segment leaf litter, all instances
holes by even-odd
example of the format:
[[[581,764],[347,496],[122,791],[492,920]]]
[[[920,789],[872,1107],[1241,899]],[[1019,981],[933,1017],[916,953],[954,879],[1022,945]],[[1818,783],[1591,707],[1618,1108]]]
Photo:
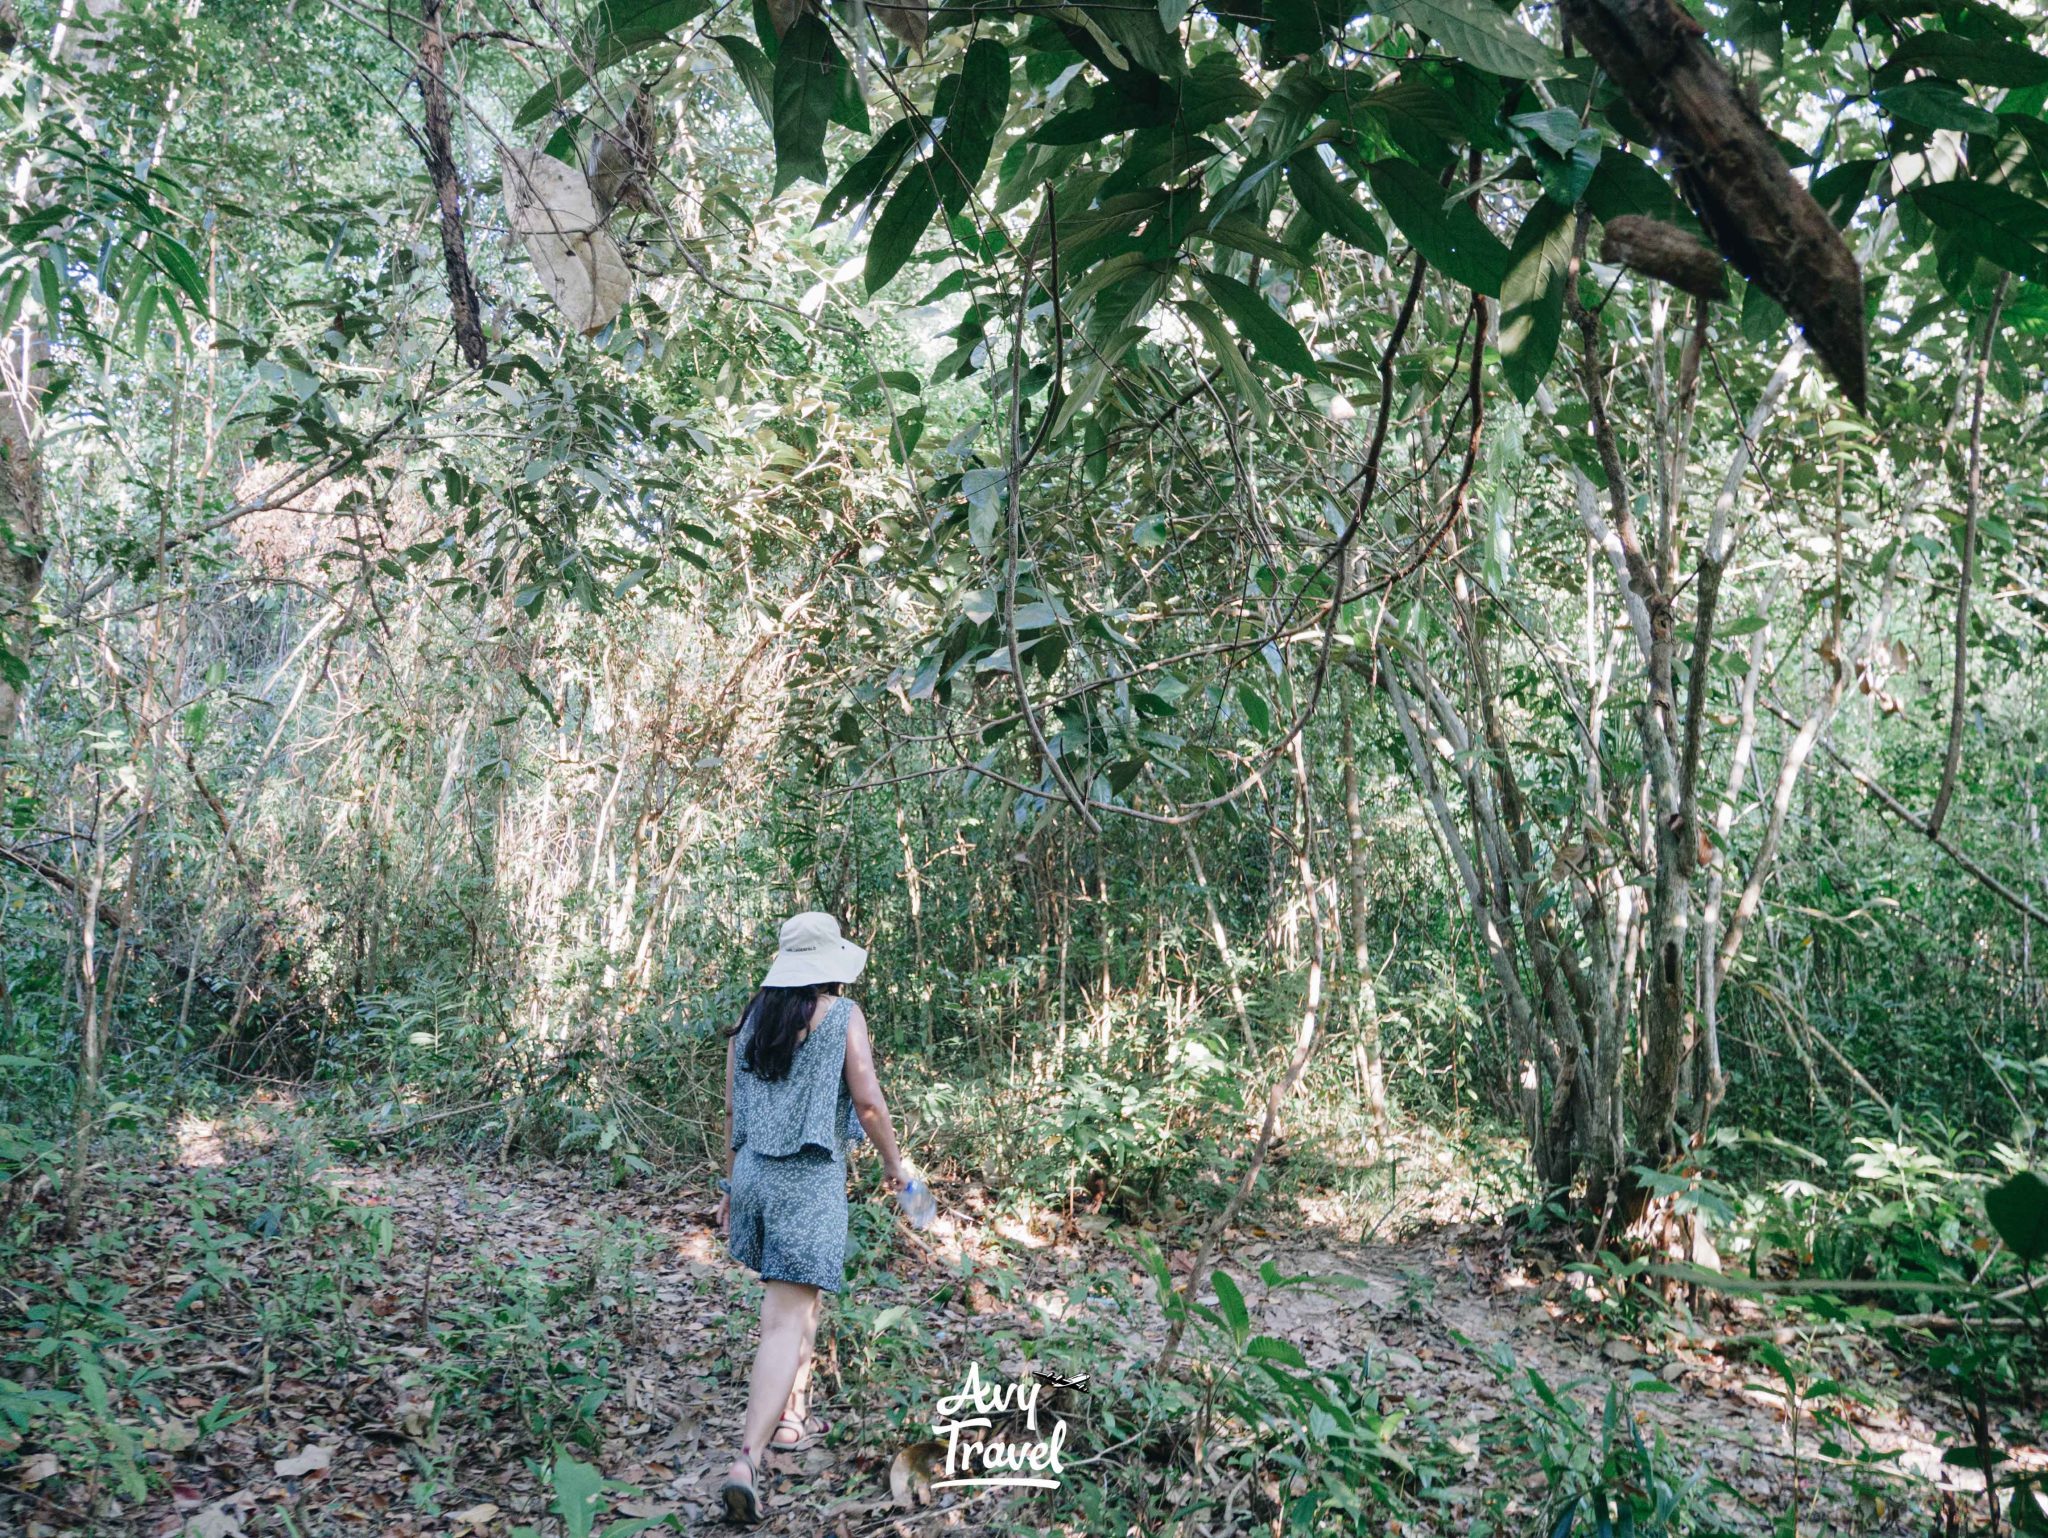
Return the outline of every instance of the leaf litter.
[[[759,1283],[729,1262],[698,1184],[655,1179],[611,1189],[599,1168],[329,1165],[318,1181],[332,1208],[312,1234],[251,1222],[227,1270],[206,1254],[240,1205],[259,1199],[289,1156],[241,1149],[215,1169],[147,1165],[122,1172],[116,1212],[128,1241],[103,1253],[155,1389],[117,1406],[125,1420],[151,1424],[148,1494],[137,1500],[45,1449],[17,1461],[0,1512],[29,1538],[85,1533],[205,1538],[292,1531],[489,1534],[550,1520],[549,1444],[565,1436],[607,1483],[610,1516],[695,1526],[718,1520],[717,1490],[743,1411]],[[1684,1338],[1628,1340],[1575,1318],[1563,1279],[1510,1255],[1497,1230],[1449,1225],[1393,1243],[1283,1242],[1257,1226],[1224,1258],[1262,1332],[1293,1344],[1312,1369],[1374,1361],[1387,1401],[1473,1459],[1469,1494],[1527,1474],[1481,1456],[1533,1374],[1591,1407],[1614,1381],[1636,1386],[1635,1413],[1764,1511],[1779,1507],[1797,1479],[1782,1405],[1754,1387],[1761,1371]],[[1028,1519],[1027,1496],[933,1492],[930,1420],[949,1365],[1004,1350],[1003,1371],[1021,1371],[1023,1343],[1052,1341],[1096,1303],[1099,1276],[1122,1277],[1143,1304],[1094,1365],[1105,1379],[1151,1360],[1166,1332],[1153,1283],[1107,1227],[1010,1220],[1001,1229],[964,1214],[920,1236],[889,1225],[820,1339],[816,1398],[838,1424],[827,1445],[771,1463],[772,1532],[1008,1531]],[[1899,1382],[1889,1402],[1863,1415],[1863,1434],[1928,1484],[1899,1490],[1899,1513],[1933,1502],[1937,1480],[1967,1490],[1967,1474],[1940,1466],[1936,1415]],[[929,1381],[876,1380],[874,1352],[907,1331],[918,1338]],[[1326,1284],[1269,1286],[1268,1277],[1322,1277]]]

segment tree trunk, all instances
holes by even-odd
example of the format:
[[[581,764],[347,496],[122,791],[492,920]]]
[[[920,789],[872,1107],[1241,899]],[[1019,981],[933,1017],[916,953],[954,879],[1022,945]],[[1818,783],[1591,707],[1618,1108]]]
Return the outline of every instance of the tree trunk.
[[[1231,1003],[1244,1040],[1248,1061],[1257,1061],[1258,1049],[1238,971],[1238,965],[1195,842],[1189,827],[1184,823],[1178,825],[1183,845],[1204,904],[1211,938],[1225,972]]]
[[[12,743],[36,641],[35,602],[42,585],[47,548],[40,474],[31,428],[35,413],[33,375],[40,367],[40,340],[27,335],[5,368],[6,385],[0,392],[0,541],[0,758],[4,758]]]
[[[1379,1009],[1370,955],[1367,850],[1363,820],[1353,722],[1348,699],[1341,706],[1344,763],[1343,777],[1348,854],[1349,914],[1353,940],[1351,1010],[1365,1108],[1377,1137],[1384,1140],[1388,1124]]]
[[[95,830],[93,867],[82,908],[78,973],[81,1010],[80,1047],[74,1099],[72,1136],[65,1178],[65,1238],[74,1243],[81,1233],[101,1074],[102,1036],[96,954],[100,896],[105,874],[105,850],[102,830]]]
[[[464,357],[472,367],[484,367],[489,354],[480,319],[481,306],[468,259],[461,212],[460,183],[452,152],[452,125],[444,75],[446,41],[442,23],[443,0],[422,0],[418,78],[424,109],[424,151],[427,169],[436,191],[443,251],[456,339]]]

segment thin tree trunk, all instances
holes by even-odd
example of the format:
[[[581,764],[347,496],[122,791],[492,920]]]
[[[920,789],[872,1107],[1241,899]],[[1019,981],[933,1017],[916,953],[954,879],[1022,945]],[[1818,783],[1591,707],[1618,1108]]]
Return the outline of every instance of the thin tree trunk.
[[[1343,779],[1348,853],[1349,914],[1353,943],[1352,1012],[1366,1112],[1377,1137],[1384,1138],[1388,1129],[1380,1017],[1370,953],[1367,853],[1352,716],[1348,699],[1340,701],[1343,753]]]
[[[101,1076],[102,1040],[96,955],[100,894],[104,881],[106,860],[103,830],[96,826],[92,870],[82,910],[78,975],[81,1008],[80,1045],[74,1101],[72,1135],[65,1182],[65,1238],[75,1243],[81,1232]]]
[[[1959,767],[1966,691],[1969,622],[1978,530],[1982,501],[1983,406],[1990,360],[2010,276],[2001,276],[1995,292],[1975,370],[1968,459],[1967,494],[1954,629],[1952,681],[1949,721],[1942,774],[1936,798],[1924,822],[1930,838],[1939,834],[1951,803]]]
[[[1178,828],[1189,863],[1204,903],[1210,934],[1225,972],[1231,1003],[1243,1037],[1249,1061],[1257,1061],[1258,1049],[1240,979],[1238,965],[1195,842],[1187,824],[1181,823]]]
[[[460,185],[452,150],[452,126],[444,76],[446,40],[442,24],[443,0],[422,0],[420,16],[422,29],[417,78],[424,106],[423,148],[427,169],[435,188],[455,335],[463,356],[472,367],[482,368],[490,354],[480,320],[481,306],[468,259],[462,219]]]

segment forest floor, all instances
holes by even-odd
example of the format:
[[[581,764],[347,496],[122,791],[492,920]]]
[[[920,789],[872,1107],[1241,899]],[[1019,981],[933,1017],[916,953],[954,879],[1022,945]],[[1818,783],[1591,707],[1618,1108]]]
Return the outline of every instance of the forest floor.
[[[607,1481],[592,1510],[612,1534],[674,1513],[686,1529],[717,1522],[716,1484],[736,1438],[759,1285],[727,1258],[702,1191],[608,1184],[605,1167],[333,1161],[304,1121],[274,1113],[231,1129],[188,1118],[162,1158],[118,1160],[104,1175],[101,1254],[63,1278],[15,1276],[9,1286],[68,1296],[97,1344],[103,1414],[79,1416],[73,1443],[0,1448],[0,1529],[30,1535],[501,1534],[548,1518],[577,1488],[547,1458],[565,1440]],[[1555,1467],[1598,1459],[1602,1401],[1614,1383],[1660,1461],[1716,1485],[1713,1531],[1770,1533],[1797,1501],[1803,1533],[1942,1532],[1979,1502],[1940,1461],[1954,1419],[1879,1349],[1838,1347],[1794,1431],[1774,1372],[1692,1342],[1589,1325],[1562,1275],[1512,1255],[1499,1228],[1408,1214],[1405,1231],[1361,1244],[1317,1223],[1312,1204],[1245,1224],[1222,1263],[1243,1285],[1256,1331],[1291,1342],[1314,1368],[1369,1359],[1396,1444],[1429,1475],[1427,1498],[1385,1532],[1548,1532]],[[1032,1492],[947,1492],[925,1505],[933,1407],[973,1358],[1015,1373],[1024,1356],[1092,1367],[1094,1385],[1068,1405],[1067,1484],[1084,1482],[1138,1435],[1105,1397],[1156,1354],[1165,1329],[1150,1275],[1102,1220],[975,1216],[985,1194],[972,1190],[924,1236],[856,1211],[856,1283],[821,1336],[818,1407],[835,1423],[823,1446],[774,1460],[771,1532],[838,1535],[1047,1530]],[[1195,1532],[1273,1531],[1280,1473],[1252,1468],[1239,1515]],[[1335,1284],[1269,1288],[1256,1273],[1269,1260],[1283,1275],[1316,1274]],[[1755,1327],[1740,1311],[1713,1320],[1723,1333]]]

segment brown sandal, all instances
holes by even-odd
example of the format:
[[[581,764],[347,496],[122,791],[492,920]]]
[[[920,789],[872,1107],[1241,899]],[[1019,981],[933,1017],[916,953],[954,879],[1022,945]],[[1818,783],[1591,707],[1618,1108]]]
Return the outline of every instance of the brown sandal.
[[[721,1498],[727,1520],[749,1526],[758,1526],[765,1520],[766,1510],[756,1487],[758,1469],[753,1459],[742,1451],[736,1457],[747,1465],[749,1479],[744,1482],[728,1477],[721,1489]]]
[[[823,1416],[812,1414],[802,1418],[785,1414],[778,1423],[769,1445],[779,1451],[802,1451],[816,1445],[832,1432],[832,1423]],[[780,1440],[784,1432],[793,1429],[796,1434],[793,1440],[787,1441]]]

